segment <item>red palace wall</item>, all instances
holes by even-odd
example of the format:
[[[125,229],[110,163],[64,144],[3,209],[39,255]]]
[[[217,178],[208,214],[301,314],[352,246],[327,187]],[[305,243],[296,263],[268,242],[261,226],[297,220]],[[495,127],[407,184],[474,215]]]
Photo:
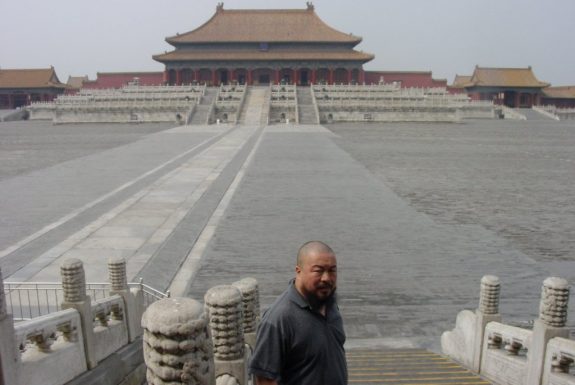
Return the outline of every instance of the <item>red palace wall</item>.
[[[381,77],[383,77],[384,83],[400,82],[402,88],[407,88],[418,87],[422,88],[441,87],[447,86],[447,80],[436,80],[432,78],[432,72],[384,71],[365,71],[365,84],[375,84],[379,83]]]
[[[97,79],[92,81],[85,81],[82,88],[93,89],[120,88],[126,85],[130,82],[134,80],[134,78],[139,78],[139,84],[144,86],[159,85],[163,84],[163,72],[125,72],[121,73],[97,73]]]

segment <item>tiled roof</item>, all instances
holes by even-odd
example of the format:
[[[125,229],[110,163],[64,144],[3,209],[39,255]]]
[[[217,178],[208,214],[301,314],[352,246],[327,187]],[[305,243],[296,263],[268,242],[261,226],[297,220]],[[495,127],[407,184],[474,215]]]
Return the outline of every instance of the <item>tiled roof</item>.
[[[83,88],[82,87],[84,82],[89,80],[88,76],[86,75],[84,76],[69,76],[69,77],[66,84],[72,88],[77,89]]]
[[[468,75],[457,75],[456,73],[456,75],[453,82],[452,87],[458,88],[462,88],[463,87],[467,84],[470,83],[472,76]]]
[[[168,61],[211,61],[215,60],[228,61],[246,61],[255,60],[270,61],[274,60],[278,61],[299,60],[331,60],[354,61],[360,61],[365,62],[373,59],[373,55],[352,50],[328,51],[323,51],[319,50],[315,51],[309,50],[271,51],[217,50],[178,50],[153,56],[154,59],[161,62]]]
[[[218,6],[216,13],[204,24],[192,31],[167,38],[167,43],[203,43],[226,42],[322,42],[353,43],[357,44],[361,41],[360,37],[338,31],[329,26],[318,17],[311,5],[306,9],[235,10],[225,10],[222,6]]]
[[[64,88],[67,86],[61,83],[57,77],[54,68],[37,69],[0,69],[0,88]]]
[[[556,87],[548,87],[543,90],[546,97],[550,98],[567,99],[575,99],[575,86],[560,86]]]
[[[466,88],[479,86],[488,87],[520,87],[541,88],[549,86],[549,84],[538,80],[533,73],[531,67],[523,68],[494,68],[478,67],[477,65],[469,83],[465,84]]]

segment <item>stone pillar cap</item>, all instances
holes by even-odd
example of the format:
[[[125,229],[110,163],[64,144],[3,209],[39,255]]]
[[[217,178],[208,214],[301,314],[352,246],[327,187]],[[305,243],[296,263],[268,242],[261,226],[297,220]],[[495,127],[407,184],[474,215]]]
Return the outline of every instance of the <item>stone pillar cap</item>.
[[[213,287],[207,291],[204,298],[205,302],[209,305],[224,306],[232,306],[242,301],[242,295],[240,291],[237,287],[229,285],[219,285],[214,287]]]
[[[494,275],[486,275],[482,277],[481,282],[482,284],[499,285],[500,283],[500,281],[498,277]]]
[[[126,259],[122,257],[114,256],[112,256],[108,258],[108,264],[117,264],[126,263]]]
[[[242,291],[248,291],[256,289],[258,285],[258,283],[256,279],[251,277],[246,277],[239,281],[233,282],[232,286],[236,287]]]
[[[551,287],[555,289],[560,289],[565,290],[569,289],[569,286],[568,281],[562,278],[556,277],[548,277],[548,278],[544,280],[543,284],[547,287]]]
[[[148,307],[142,317],[141,323],[142,327],[152,332],[157,332],[164,335],[189,334],[199,328],[198,321],[205,325],[203,304],[193,299],[175,297],[177,298],[166,298],[155,302]]]
[[[75,258],[71,258],[64,260],[60,267],[67,269],[71,269],[76,268],[83,267],[83,263],[80,259]]]

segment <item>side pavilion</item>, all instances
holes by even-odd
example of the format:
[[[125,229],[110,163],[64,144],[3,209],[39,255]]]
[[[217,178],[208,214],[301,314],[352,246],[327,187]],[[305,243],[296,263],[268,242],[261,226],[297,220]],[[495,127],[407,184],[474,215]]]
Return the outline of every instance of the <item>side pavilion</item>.
[[[165,64],[164,81],[168,84],[206,83],[212,85],[231,83],[254,85],[285,82],[303,85],[311,83],[362,83],[364,79],[363,64],[373,59],[374,55],[354,50],[355,46],[362,41],[360,37],[338,31],[324,23],[317,15],[312,4],[308,3],[306,9],[246,10],[226,10],[220,2],[214,14],[206,23],[189,32],[166,38],[167,42],[176,48],[172,51],[153,56],[153,59]]]
[[[548,87],[549,84],[538,80],[535,76],[530,66],[526,68],[493,68],[476,66],[476,67],[471,77],[458,76],[454,83],[454,87],[464,88],[472,100],[487,100],[513,108],[530,108],[534,105],[539,105],[543,96],[543,88]]]

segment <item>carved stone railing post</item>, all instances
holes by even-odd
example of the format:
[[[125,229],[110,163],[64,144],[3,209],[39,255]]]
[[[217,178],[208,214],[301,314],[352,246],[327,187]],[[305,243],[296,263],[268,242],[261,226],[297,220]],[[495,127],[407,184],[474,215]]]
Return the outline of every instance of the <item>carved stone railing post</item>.
[[[73,308],[79,312],[84,340],[84,347],[87,365],[89,369],[96,367],[97,363],[94,340],[94,321],[91,308],[91,298],[86,293],[85,274],[82,261],[78,259],[69,259],[64,261],[60,268],[64,298],[61,308],[64,309]]]
[[[473,350],[473,365],[472,369],[476,372],[479,373],[481,369],[481,359],[482,349],[486,325],[490,322],[501,322],[501,317],[499,312],[500,290],[500,281],[497,276],[489,275],[485,275],[481,280],[479,307],[475,310],[476,317],[475,338]]]
[[[567,309],[569,298],[569,285],[565,279],[554,277],[550,277],[543,282],[539,312],[539,319],[534,321],[534,325],[531,344],[531,348],[528,355],[528,360],[527,385],[538,385],[541,383],[546,350],[548,341],[555,337],[569,338],[569,329],[565,327],[567,319]]]
[[[201,303],[190,298],[166,298],[151,304],[143,314],[141,323],[144,330],[143,341],[144,358],[147,368],[146,378],[149,385],[215,385],[213,354],[207,315]]]
[[[214,358],[216,378],[227,375],[235,378],[239,385],[247,385],[248,381],[247,370],[247,364],[243,331],[243,308],[242,295],[239,289],[233,286],[225,285],[216,286],[207,291],[204,298],[207,309],[214,350]]]
[[[256,332],[259,321],[260,314],[259,293],[258,283],[256,279],[248,277],[234,283],[231,285],[239,289],[242,295],[243,309],[243,326],[244,340],[250,348],[252,352],[254,348],[256,340]]]
[[[136,297],[130,292],[127,281],[126,270],[126,261],[122,258],[110,258],[108,261],[109,279],[110,285],[111,283],[110,295],[118,294],[123,298],[126,311],[126,319],[129,337],[129,341],[132,342],[143,333],[140,324],[140,320],[141,314],[137,306]]]
[[[5,294],[1,268],[0,270],[0,353],[0,384],[18,384],[18,369],[20,361],[20,356],[17,347],[13,319],[7,311]]]

